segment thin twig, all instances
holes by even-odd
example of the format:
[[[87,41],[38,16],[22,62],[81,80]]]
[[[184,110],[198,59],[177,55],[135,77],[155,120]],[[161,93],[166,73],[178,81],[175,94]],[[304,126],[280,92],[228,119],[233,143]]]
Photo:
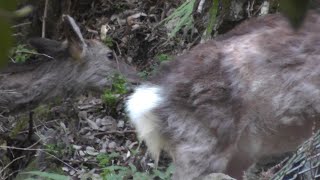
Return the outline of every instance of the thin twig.
[[[38,141],[26,148],[28,148],[29,149],[36,145],[42,141],[40,138]]]
[[[32,23],[30,22],[23,22],[25,23],[21,23],[16,25],[11,26],[11,28],[17,28],[22,26],[29,25]]]
[[[118,56],[114,53],[116,52],[112,52],[116,60],[118,72],[119,71],[121,74],[120,65],[118,60]]]
[[[250,9],[251,5],[250,1],[248,1],[247,8],[246,9],[248,17],[251,18],[251,13]]]
[[[21,33],[15,33],[10,36],[14,37],[19,36],[25,36]]]
[[[122,55],[121,50],[118,43],[115,41],[115,45],[116,44],[120,57]]]
[[[33,129],[37,129],[38,127],[45,126],[46,128],[45,124],[47,124],[58,121],[60,119],[55,119],[53,120],[47,121],[41,124],[34,126]],[[27,130],[23,130],[25,131],[21,131],[19,134],[27,133],[29,131]]]
[[[43,19],[42,26],[42,38],[45,38],[46,25],[47,11],[48,1],[50,0],[46,0],[45,3],[44,12],[43,17],[42,21]]]
[[[9,146],[0,146],[0,150],[1,148],[6,149],[12,149],[17,150],[32,151],[44,151],[48,150],[49,152],[49,149],[43,149],[29,148],[24,148]]]
[[[14,149],[17,150],[32,151],[38,151],[43,152],[50,156],[59,161],[65,165],[76,171],[79,171],[73,167],[57,157],[55,155],[51,154],[48,152],[46,152],[50,150],[46,149],[41,149],[27,148],[23,148],[8,146],[0,146],[0,148]]]
[[[57,157],[52,154],[49,153],[45,151],[42,152],[44,152],[55,159],[67,166],[73,170],[77,172],[79,171],[79,170],[73,167],[67,163]]]
[[[34,124],[33,115],[34,113],[35,112],[31,111],[29,113],[29,126],[27,140],[30,141],[31,141],[31,138],[34,132],[33,130]]]
[[[108,131],[97,133],[94,134],[94,136],[100,135],[115,134],[122,134],[120,135],[124,134],[129,133],[134,133],[137,131],[133,130],[126,130],[122,131]]]
[[[9,58],[13,63],[17,63],[16,62],[10,55]]]
[[[2,169],[1,171],[0,169],[0,173],[1,175],[3,171],[7,168],[13,163],[18,160],[26,157],[24,154],[23,156],[21,156],[17,158],[14,159],[3,168]]]
[[[3,178],[1,176],[0,179],[2,178],[3,179],[9,179],[9,177],[13,177],[12,176],[19,173],[20,172],[22,171],[20,170],[15,170],[17,171],[12,171],[10,174]]]
[[[36,52],[30,51],[17,50],[16,53],[24,53],[36,55],[41,55],[51,59],[55,59],[53,57],[46,54]]]

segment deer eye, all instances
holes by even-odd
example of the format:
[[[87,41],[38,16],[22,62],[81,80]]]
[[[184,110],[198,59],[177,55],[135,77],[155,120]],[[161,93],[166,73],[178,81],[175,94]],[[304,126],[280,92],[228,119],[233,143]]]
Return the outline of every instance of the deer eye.
[[[111,60],[113,60],[114,56],[113,57],[113,52],[109,52],[108,54],[107,52],[107,58]]]

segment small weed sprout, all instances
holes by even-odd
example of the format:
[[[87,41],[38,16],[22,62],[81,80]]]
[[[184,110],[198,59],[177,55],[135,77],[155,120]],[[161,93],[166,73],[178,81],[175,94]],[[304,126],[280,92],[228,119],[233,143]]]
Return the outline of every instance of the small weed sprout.
[[[67,146],[64,144],[57,142],[59,143],[53,144],[45,144],[44,146],[47,152],[48,153],[52,155],[54,155],[58,157],[62,157],[67,154],[72,154],[74,151],[74,149],[70,147],[72,146]]]
[[[151,65],[149,70],[144,70],[138,73],[138,74],[142,79],[146,79],[150,76],[154,75],[156,72],[158,68],[157,68],[159,63],[160,64],[167,61],[171,61],[173,59],[172,56],[164,53],[160,54],[159,54],[154,57],[154,58],[156,61],[156,63]]]
[[[105,90],[102,96],[102,99],[104,103],[108,106],[108,108],[114,109],[119,100],[121,96],[127,93],[127,87],[126,80],[122,75],[118,74],[114,74],[114,75],[112,78],[112,83],[111,87]]]
[[[138,73],[138,75],[139,77],[143,79],[147,79],[150,74],[148,71],[145,70]]]
[[[119,158],[120,154],[116,153],[112,152],[114,153],[106,154],[100,154],[96,157],[100,167],[101,167],[102,171],[103,172],[99,175],[104,179],[102,180],[111,180],[126,179],[130,179],[130,178],[142,180],[156,179],[167,180],[171,179],[171,178],[173,171],[173,165],[171,164],[168,168],[163,171],[158,170],[154,170],[150,172],[139,172],[136,166],[130,163],[128,166],[119,166],[114,164],[114,162],[115,158]]]
[[[169,61],[173,58],[169,55],[167,54],[159,54],[155,57],[157,61],[158,60],[161,64],[161,62]]]
[[[60,180],[71,180],[71,178],[67,176],[55,173],[44,172],[38,171],[28,171],[30,172],[21,173],[24,174],[29,174],[37,177],[29,177],[28,180],[34,180],[43,179]]]
[[[103,41],[105,45],[109,47],[109,48],[113,48],[113,46],[114,46],[112,37],[111,37],[107,35]]]
[[[47,105],[42,104],[40,105],[33,110],[36,118],[41,119],[46,119],[50,114],[50,107]]]

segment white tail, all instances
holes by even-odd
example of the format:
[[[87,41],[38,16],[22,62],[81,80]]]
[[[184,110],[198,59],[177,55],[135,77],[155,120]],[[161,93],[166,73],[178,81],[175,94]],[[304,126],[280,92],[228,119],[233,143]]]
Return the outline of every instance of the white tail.
[[[145,85],[136,89],[135,93],[131,96],[127,104],[127,108],[129,115],[139,134],[139,138],[145,141],[147,145],[149,150],[156,161],[156,165],[160,155],[161,150],[164,145],[164,142],[160,134],[159,120],[156,114],[155,115],[152,111],[159,106],[159,105],[164,100],[161,98],[161,94],[162,88],[155,86],[149,86]]]
[[[140,138],[145,141],[153,157],[157,160],[161,150],[168,151],[173,158],[176,169],[173,179],[196,179],[215,172],[223,172],[241,180],[243,171],[247,169],[249,165],[263,157],[292,151],[307,138],[311,136],[313,128],[319,128],[320,106],[320,15],[310,11],[302,28],[297,31],[292,30],[287,21],[280,15],[270,15],[250,20],[237,27],[226,35],[215,40],[199,45],[189,52],[162,66],[156,76],[146,84],[137,88],[127,103],[127,110]]]

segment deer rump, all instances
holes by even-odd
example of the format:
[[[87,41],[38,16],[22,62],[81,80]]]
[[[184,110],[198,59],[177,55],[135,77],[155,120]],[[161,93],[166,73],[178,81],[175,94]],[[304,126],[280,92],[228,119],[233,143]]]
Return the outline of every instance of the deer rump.
[[[140,139],[144,140],[154,158],[157,162],[161,151],[165,149],[172,157],[176,168],[173,179],[196,179],[215,172],[222,172],[242,180],[242,173],[253,163],[263,157],[295,150],[305,139],[311,136],[313,128],[319,128],[320,98],[320,16],[316,13],[310,11],[302,27],[297,32],[292,29],[285,18],[278,14],[255,18],[243,23],[227,34],[209,42],[199,45],[187,53],[168,63],[162,65],[156,76],[149,81],[136,88],[135,92],[130,96],[126,104],[129,117],[135,126]]]

